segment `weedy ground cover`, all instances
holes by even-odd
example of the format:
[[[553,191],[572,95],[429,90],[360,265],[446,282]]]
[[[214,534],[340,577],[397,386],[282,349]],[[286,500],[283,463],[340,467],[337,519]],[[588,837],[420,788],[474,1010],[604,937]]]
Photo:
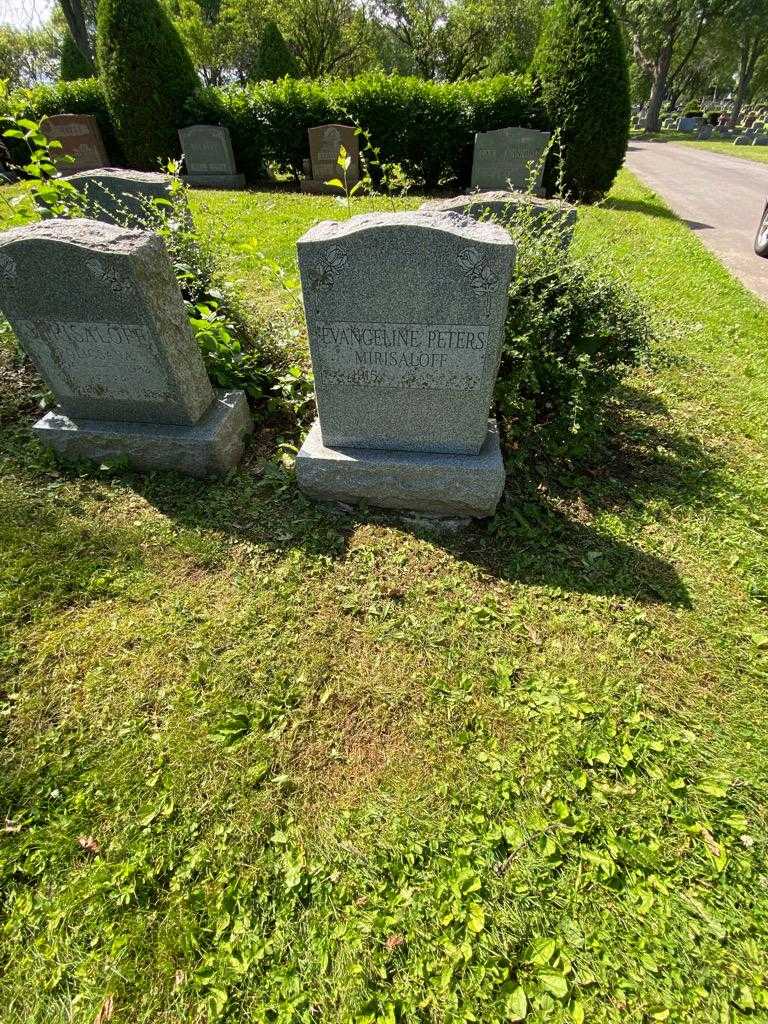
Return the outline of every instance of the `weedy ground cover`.
[[[460,532],[367,511],[346,514],[306,502],[262,435],[239,472],[213,483],[55,466],[28,436],[37,385],[7,351],[0,364],[0,744],[0,1018],[12,1022],[329,1021],[440,1024],[468,1021],[716,1022],[765,1019],[768,1014],[766,807],[768,392],[765,306],[744,291],[652,194],[624,173],[604,207],[582,211],[575,246],[600,254],[608,271],[629,279],[652,315],[663,343],[617,397],[604,438],[587,460],[517,469],[495,520]],[[331,200],[272,193],[194,195],[195,212],[220,238],[257,309],[282,311],[292,300],[256,250],[291,278],[294,239],[315,220],[338,211]]]

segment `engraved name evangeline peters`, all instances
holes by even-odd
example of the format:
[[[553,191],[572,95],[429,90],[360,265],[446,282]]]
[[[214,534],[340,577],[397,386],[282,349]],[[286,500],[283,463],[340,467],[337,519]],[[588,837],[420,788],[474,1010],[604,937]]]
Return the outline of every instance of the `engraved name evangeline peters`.
[[[479,384],[489,342],[489,327],[482,325],[460,325],[397,323],[332,323],[320,321],[313,332],[320,343],[320,354],[323,370],[332,371],[338,382],[340,373],[349,382],[362,383],[362,378],[354,372],[362,367],[392,370],[394,374],[378,377],[367,382],[387,386],[413,386],[417,382],[405,372],[411,370],[435,371],[418,379],[419,386],[439,388],[458,387],[473,389]]]

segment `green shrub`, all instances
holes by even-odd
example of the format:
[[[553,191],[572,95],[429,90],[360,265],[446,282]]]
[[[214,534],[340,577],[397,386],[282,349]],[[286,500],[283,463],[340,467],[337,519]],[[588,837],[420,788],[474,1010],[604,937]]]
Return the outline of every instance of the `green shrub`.
[[[513,125],[545,129],[549,126],[541,103],[533,96],[531,81],[520,76],[501,76],[469,82],[439,84],[409,77],[389,76],[377,72],[346,80],[316,81],[286,78],[273,82],[197,90],[187,101],[177,127],[198,123],[221,124],[229,128],[238,167],[252,183],[263,177],[267,160],[299,177],[303,160],[309,156],[307,129],[328,122],[355,123],[367,129],[383,163],[400,164],[412,180],[432,188],[442,181],[457,180],[460,187],[469,183],[475,132]],[[70,111],[96,113],[113,163],[121,160],[103,90],[94,79],[14,94],[17,113],[34,121],[43,115]],[[173,149],[177,148],[174,131]]]
[[[66,31],[63,40],[60,65],[60,81],[73,81],[91,78],[95,75],[95,69],[91,61],[85,57],[76,44],[70,32]]]
[[[299,77],[299,72],[297,62],[291,53],[279,28],[274,21],[268,20],[261,37],[254,76],[258,80],[276,81],[284,77]]]
[[[472,82],[438,84],[415,78],[371,73],[347,80],[317,81],[286,79],[243,87],[210,88],[198,91],[186,106],[186,123],[220,123],[229,127],[239,168],[253,182],[263,174],[265,161],[272,161],[298,176],[308,152],[307,128],[329,122],[355,123],[368,130],[383,162],[400,164],[411,178],[432,188],[443,180],[457,179],[464,186],[469,180],[474,132],[512,125],[546,129],[547,122],[541,105],[533,98],[530,81],[520,76],[504,76]]]
[[[96,117],[111,164],[120,165],[123,161],[123,155],[116,136],[113,124],[99,80],[95,78],[61,82],[51,86],[42,85],[10,94],[0,106],[0,116],[16,116],[33,121],[38,121],[47,116],[62,113],[90,114]],[[8,143],[14,160],[18,164],[26,163],[29,154],[25,146],[12,139]]]
[[[99,0],[97,22],[97,57],[104,94],[125,156],[131,166],[142,169],[155,169],[159,160],[164,160],[179,152],[177,132],[182,123],[184,104],[199,85],[191,60],[178,33],[158,0]]]
[[[653,339],[650,323],[632,293],[562,246],[562,225],[554,217],[545,227],[524,210],[517,214],[510,229],[518,245],[518,259],[513,275],[501,366],[496,389],[497,408],[508,448],[536,455],[581,455],[594,441],[608,397],[628,371],[642,359]]]
[[[596,201],[608,191],[623,161],[629,134],[630,96],[626,49],[619,23],[609,0],[556,0],[548,14],[543,35],[535,56],[535,67],[543,101],[552,125],[559,133],[559,147],[554,148],[547,179],[550,190],[561,173],[565,191],[573,197],[588,202]]]

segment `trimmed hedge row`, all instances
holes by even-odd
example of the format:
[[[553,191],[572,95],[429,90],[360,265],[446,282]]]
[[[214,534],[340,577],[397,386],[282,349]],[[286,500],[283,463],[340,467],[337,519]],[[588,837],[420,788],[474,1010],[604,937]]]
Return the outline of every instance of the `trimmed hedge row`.
[[[239,167],[250,181],[263,176],[265,161],[276,161],[282,169],[299,176],[303,159],[308,157],[307,128],[329,122],[357,123],[368,131],[382,161],[401,164],[410,177],[432,188],[442,179],[458,178],[464,184],[470,177],[474,132],[511,126],[542,128],[548,127],[541,103],[533,97],[530,81],[520,76],[502,76],[471,82],[438,84],[411,77],[368,74],[345,80],[341,79],[324,82],[286,79],[244,87],[211,88],[198,91],[186,105],[190,123],[220,123],[229,127]]]
[[[186,103],[185,124],[205,123],[226,125],[230,130],[238,167],[252,183],[264,177],[266,161],[274,161],[284,170],[299,176],[303,160],[309,156],[307,129],[328,122],[357,123],[368,131],[382,161],[401,164],[410,177],[432,188],[442,179],[458,178],[465,185],[470,178],[474,132],[510,126],[548,128],[541,103],[533,97],[531,83],[521,76],[506,76],[453,84],[437,84],[415,78],[368,74],[351,79],[320,82],[292,79],[241,86],[201,89]],[[96,79],[40,87],[11,98],[17,114],[35,119],[55,112],[92,113],[97,117],[112,162],[123,162],[101,87]]]
[[[87,78],[73,81],[63,81],[51,86],[42,85],[12,94],[0,108],[0,115],[9,114],[37,121],[46,116],[63,113],[90,114],[96,116],[111,164],[119,166],[125,162],[98,78]],[[7,139],[7,144],[16,163],[27,163],[28,155],[23,143],[13,139]]]

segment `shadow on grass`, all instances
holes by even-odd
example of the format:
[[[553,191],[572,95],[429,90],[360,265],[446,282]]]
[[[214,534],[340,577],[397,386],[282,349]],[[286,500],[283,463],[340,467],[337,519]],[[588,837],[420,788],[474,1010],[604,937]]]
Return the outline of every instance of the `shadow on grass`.
[[[647,505],[661,507],[661,518],[668,519],[685,508],[714,503],[716,491],[726,485],[713,458],[697,440],[673,428],[663,403],[634,388],[623,388],[609,416],[602,442],[581,465],[538,465],[513,471],[497,515],[491,520],[454,531],[428,520],[375,510],[348,510],[313,504],[300,494],[290,473],[270,470],[263,480],[246,466],[229,480],[202,482],[165,474],[124,477],[126,484],[187,531],[240,538],[278,553],[295,548],[313,556],[344,559],[353,534],[360,525],[377,524],[423,537],[458,559],[475,564],[490,576],[520,583],[556,587],[568,592],[627,597],[643,602],[690,606],[688,591],[672,563],[641,545],[631,531],[636,524],[649,521]],[[102,572],[118,554],[113,541],[101,544],[98,523],[89,534],[87,548]],[[595,523],[596,517],[609,512],[619,520],[615,533]],[[36,476],[19,449],[20,469]]]
[[[137,488],[148,501],[186,528],[221,531],[275,550],[298,547],[311,555],[344,558],[353,532],[361,525],[376,524],[424,537],[459,560],[473,563],[493,577],[526,584],[558,587],[566,591],[631,598],[643,602],[690,607],[689,594],[675,567],[665,559],[592,524],[597,514],[611,512],[634,523],[647,503],[664,504],[670,509],[709,502],[718,477],[714,461],[695,439],[667,429],[665,405],[627,387],[610,418],[602,448],[584,465],[558,470],[541,466],[510,474],[507,491],[495,518],[456,531],[418,517],[408,517],[380,510],[347,510],[314,504],[302,497],[288,473],[259,484],[245,482],[205,486],[187,481],[176,487],[159,477],[137,481]]]
[[[639,213],[657,218],[675,220],[676,216],[671,211],[656,203],[643,200],[628,200],[609,197],[603,202],[602,207],[608,210]]]

